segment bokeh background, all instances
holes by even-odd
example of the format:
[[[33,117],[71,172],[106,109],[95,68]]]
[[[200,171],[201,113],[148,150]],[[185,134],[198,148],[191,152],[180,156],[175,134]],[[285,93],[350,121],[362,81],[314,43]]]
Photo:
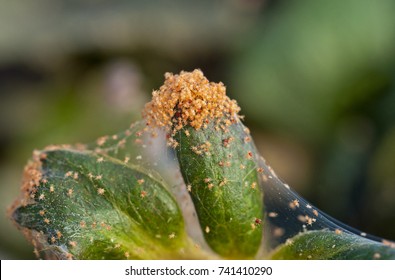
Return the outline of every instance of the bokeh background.
[[[66,0],[0,0],[0,251],[0,258],[34,258],[31,247],[6,217],[6,209],[18,194],[23,167],[33,150],[50,144],[90,142],[102,135],[112,134],[127,128],[131,122],[140,118],[140,111],[153,90],[162,85],[164,73],[200,68],[211,81],[224,81],[231,97],[238,100],[260,151],[280,176],[303,196],[327,213],[348,224],[370,233],[394,240],[395,234],[395,0],[333,0],[329,1],[299,0],[160,1]]]

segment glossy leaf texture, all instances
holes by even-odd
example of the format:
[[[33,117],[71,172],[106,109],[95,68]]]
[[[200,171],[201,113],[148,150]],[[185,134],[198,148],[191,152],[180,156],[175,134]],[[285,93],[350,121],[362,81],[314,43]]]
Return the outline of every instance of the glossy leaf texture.
[[[204,128],[197,130],[188,126],[184,127],[173,137],[180,144],[175,148],[183,177],[193,201],[205,239],[212,249],[224,258],[253,258],[259,249],[262,237],[263,220],[263,195],[259,187],[258,170],[255,159],[257,152],[248,131],[237,118],[237,122],[223,129],[218,128],[213,121]]]
[[[289,240],[284,244],[278,247],[271,256],[272,259],[301,260],[315,259],[326,260],[362,260],[385,259],[395,259],[395,249],[385,244],[374,241],[352,234],[340,232],[326,231],[312,231],[300,234]]]
[[[162,259],[192,257],[183,255],[189,244],[184,231],[184,224],[181,212],[175,200],[162,181],[140,167],[135,167],[108,156],[90,151],[59,148],[36,152],[35,158],[25,170],[24,197],[14,205],[12,217],[18,226],[33,243],[37,255],[42,258],[61,259]]]

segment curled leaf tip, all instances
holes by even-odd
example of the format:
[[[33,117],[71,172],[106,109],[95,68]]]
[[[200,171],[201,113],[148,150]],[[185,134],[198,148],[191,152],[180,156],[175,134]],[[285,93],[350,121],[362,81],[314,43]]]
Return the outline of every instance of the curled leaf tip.
[[[219,120],[223,121],[229,125],[234,119],[240,109],[235,100],[231,100],[226,94],[226,89],[222,82],[218,83],[210,82],[204,75],[202,71],[197,69],[191,72],[187,72],[183,71],[179,74],[165,73],[165,83],[157,90],[152,93],[152,101],[147,103],[143,112],[143,116],[146,120],[148,125],[154,127],[164,127],[168,130],[179,131],[185,126],[188,125],[197,130],[203,128],[210,122],[214,120]]]
[[[183,179],[194,204],[203,235],[209,246],[222,257],[230,259],[245,258],[254,258],[259,248],[262,236],[262,229],[256,221],[262,221],[262,194],[257,186],[258,179],[253,154],[256,150],[252,141],[238,115],[240,109],[235,100],[231,100],[226,94],[226,87],[221,83],[210,82],[199,69],[192,72],[182,72],[176,75],[169,73],[165,74],[165,81],[159,90],[153,92],[152,101],[147,104],[143,113],[148,129],[162,128],[166,131],[167,144],[175,150]]]

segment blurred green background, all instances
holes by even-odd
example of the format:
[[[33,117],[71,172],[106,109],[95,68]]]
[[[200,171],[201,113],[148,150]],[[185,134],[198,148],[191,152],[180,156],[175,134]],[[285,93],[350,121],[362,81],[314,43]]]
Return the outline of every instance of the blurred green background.
[[[34,258],[31,247],[6,217],[6,209],[18,195],[23,167],[33,150],[51,144],[89,142],[102,135],[115,133],[124,129],[140,117],[140,109],[150,97],[151,91],[162,85],[164,73],[200,68],[211,81],[224,81],[231,97],[238,100],[260,151],[281,177],[307,199],[332,216],[364,231],[395,240],[395,0],[371,0],[292,1],[278,0],[180,1],[40,0],[0,0],[0,210],[0,258],[5,259]]]

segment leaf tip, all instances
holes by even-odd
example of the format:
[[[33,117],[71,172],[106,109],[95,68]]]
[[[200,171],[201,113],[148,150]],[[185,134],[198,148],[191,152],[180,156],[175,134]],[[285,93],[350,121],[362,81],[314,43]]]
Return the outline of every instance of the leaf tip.
[[[220,120],[223,124],[218,123],[218,127],[224,126],[224,128],[234,122],[234,117],[239,113],[240,109],[235,100],[231,100],[226,94],[226,89],[222,82],[218,83],[211,82],[206,78],[201,70],[197,69],[191,72],[182,71],[180,74],[165,73],[165,83],[158,90],[153,92],[151,101],[147,103],[143,112],[143,116],[146,120],[147,126],[158,127],[165,127],[168,131],[172,130],[177,131],[188,125],[197,130],[206,128],[208,123],[215,120]],[[169,146],[177,146],[176,142],[172,142]],[[189,131],[185,131],[185,135],[189,136]]]

